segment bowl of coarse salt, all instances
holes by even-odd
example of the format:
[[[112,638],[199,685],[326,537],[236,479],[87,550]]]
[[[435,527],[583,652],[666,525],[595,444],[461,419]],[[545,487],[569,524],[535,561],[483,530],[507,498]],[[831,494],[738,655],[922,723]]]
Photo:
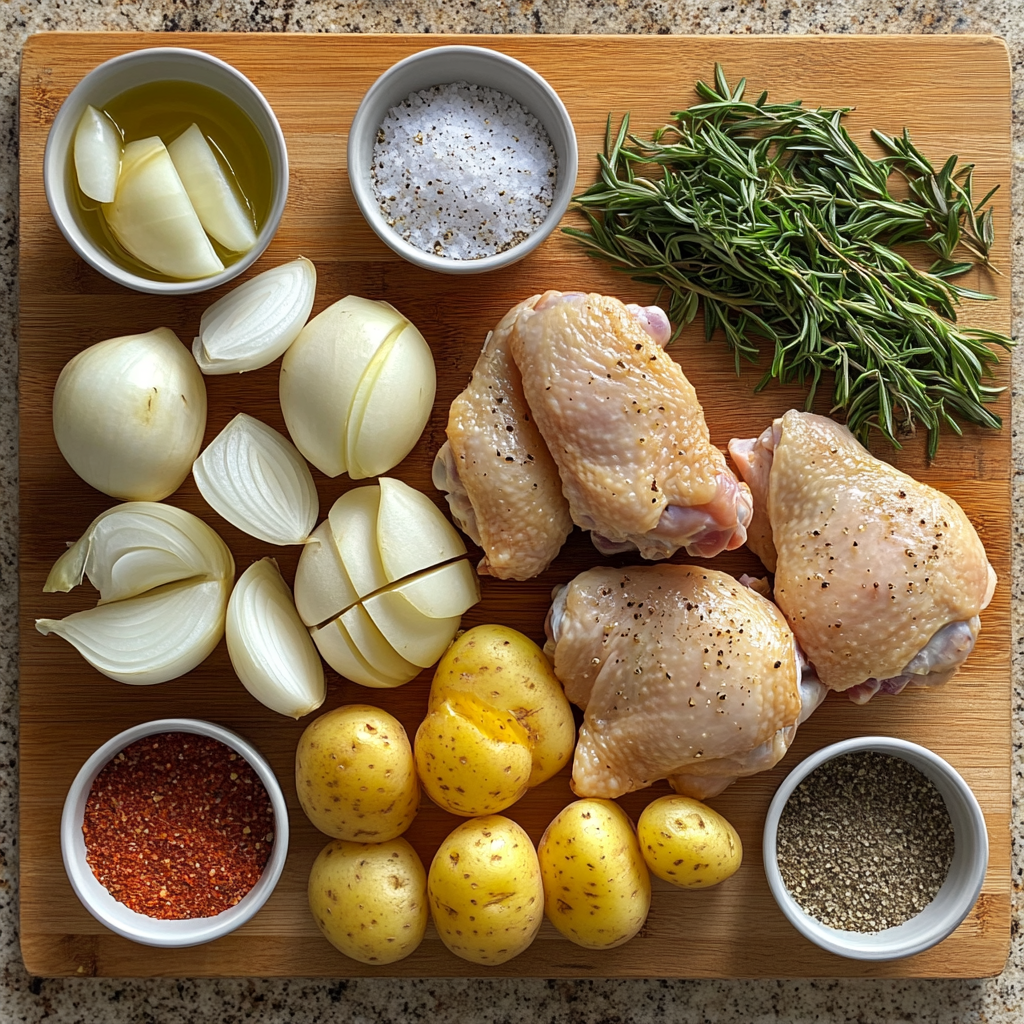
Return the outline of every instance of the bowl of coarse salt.
[[[766,877],[779,908],[797,931],[823,949],[848,958],[869,961],[895,960],[921,953],[951,935],[970,913],[981,891],[988,864],[988,840],[984,816],[970,786],[948,762],[926,747],[896,738],[871,736],[843,740],[817,751],[795,767],[778,788],[767,813],[762,848]]]
[[[448,274],[475,274],[506,267],[534,251],[555,229],[573,196],[578,166],[577,142],[570,117],[555,90],[532,68],[500,52],[483,47],[458,45],[426,49],[393,65],[367,91],[354,117],[348,140],[348,174],[356,202],[368,223],[387,246],[416,266]]]

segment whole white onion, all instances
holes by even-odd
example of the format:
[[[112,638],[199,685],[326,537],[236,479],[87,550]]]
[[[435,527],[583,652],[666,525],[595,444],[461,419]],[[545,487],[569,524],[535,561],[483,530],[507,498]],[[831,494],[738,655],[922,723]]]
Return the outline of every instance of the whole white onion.
[[[187,476],[200,448],[206,424],[207,400],[203,376],[189,352],[170,329],[159,328],[151,332],[105,340],[78,353],[62,370],[53,393],[53,430],[58,447],[73,470],[90,485],[111,496],[128,500],[159,501],[175,491]]]

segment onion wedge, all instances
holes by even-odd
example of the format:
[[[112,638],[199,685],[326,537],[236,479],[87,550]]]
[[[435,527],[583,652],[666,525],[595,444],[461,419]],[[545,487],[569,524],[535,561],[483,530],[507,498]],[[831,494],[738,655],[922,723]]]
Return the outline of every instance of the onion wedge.
[[[130,254],[160,273],[179,280],[194,280],[220,272],[225,268],[207,236],[163,142],[157,136],[129,143],[125,146],[117,189],[113,201],[102,206],[104,217],[118,241]]]
[[[323,667],[311,637],[296,611],[291,592],[281,575],[275,559],[264,558],[250,566],[238,580],[229,600],[225,630],[228,652],[236,673],[250,694],[274,712],[297,719],[316,709],[323,703],[326,693]]]
[[[100,203],[111,203],[114,199],[122,162],[123,142],[120,132],[109,117],[89,104],[83,113],[76,130],[74,141],[74,161],[79,188],[88,197]]]
[[[209,505],[230,523],[249,535],[276,545],[301,544],[306,540],[315,525],[319,510],[318,496],[310,470],[295,446],[277,431],[251,416],[241,413],[234,417],[193,463],[193,476],[200,492]]]
[[[223,634],[230,580],[198,580],[173,583],[130,599],[100,606],[70,615],[60,620],[36,619],[36,629],[45,636],[54,633],[71,643],[94,668],[110,678],[123,683],[149,685],[165,682],[180,676],[196,667],[213,651]]]
[[[203,373],[209,375],[246,372],[266,366],[284,353],[302,330],[313,306],[316,284],[316,269],[308,259],[300,258],[264,272],[235,288],[210,306],[202,315],[199,335],[193,343],[193,355]]]
[[[188,196],[205,231],[229,252],[245,253],[256,244],[255,223],[252,212],[238,187],[230,170],[225,170],[199,127],[194,123],[167,147],[168,151]]]

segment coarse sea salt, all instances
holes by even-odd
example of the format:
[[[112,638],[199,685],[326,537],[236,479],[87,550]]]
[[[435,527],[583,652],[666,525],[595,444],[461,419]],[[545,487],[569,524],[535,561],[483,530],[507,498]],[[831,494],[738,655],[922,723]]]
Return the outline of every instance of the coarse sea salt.
[[[454,260],[480,259],[509,249],[527,239],[548,216],[554,195],[558,159],[542,123],[510,96],[489,88],[458,82],[415,92],[390,111],[380,126],[373,152],[373,189],[386,221],[405,241],[424,251]]]

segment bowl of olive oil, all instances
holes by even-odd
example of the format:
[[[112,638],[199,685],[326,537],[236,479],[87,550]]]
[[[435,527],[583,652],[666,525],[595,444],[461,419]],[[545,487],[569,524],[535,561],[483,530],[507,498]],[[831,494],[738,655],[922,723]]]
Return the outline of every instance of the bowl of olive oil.
[[[152,48],[128,53],[101,64],[82,79],[61,106],[49,133],[44,160],[44,186],[51,212],[69,244],[91,266],[112,280],[138,291],[159,294],[189,294],[212,289],[238,276],[254,263],[271,242],[283,214],[288,188],[288,159],[284,137],[273,111],[259,90],[234,67],[208,54],[186,48]],[[186,135],[202,149],[238,220],[247,222],[245,242],[208,225],[209,194],[191,210],[192,184],[180,161],[196,148],[182,149]],[[116,197],[97,197],[95,189],[80,173],[81,152],[75,142],[84,118],[91,117],[120,148],[121,158]],[[201,259],[183,268],[180,259],[161,259],[161,215],[184,204],[191,231],[186,237],[202,249]],[[169,181],[179,193],[168,198],[158,190]],[[156,189],[142,179],[141,166],[147,175],[155,168]],[[147,237],[147,217],[158,237]]]

